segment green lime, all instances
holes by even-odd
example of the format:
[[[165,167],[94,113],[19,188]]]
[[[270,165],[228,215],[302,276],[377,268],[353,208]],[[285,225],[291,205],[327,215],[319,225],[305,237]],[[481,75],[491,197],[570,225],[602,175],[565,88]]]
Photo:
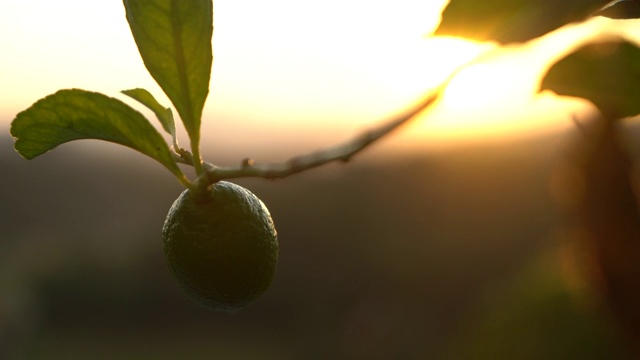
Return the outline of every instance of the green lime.
[[[163,228],[163,246],[168,266],[184,292],[196,302],[210,309],[233,312],[256,300],[269,287],[274,275],[278,256],[278,247],[277,234],[269,211],[259,198],[245,188],[232,183],[221,181],[212,186],[205,196],[193,197],[190,190],[185,190],[176,200],[170,209]]]

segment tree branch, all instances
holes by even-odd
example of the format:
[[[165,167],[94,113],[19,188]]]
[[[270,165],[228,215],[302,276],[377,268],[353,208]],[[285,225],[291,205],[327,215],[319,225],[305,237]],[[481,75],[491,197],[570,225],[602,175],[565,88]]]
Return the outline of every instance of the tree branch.
[[[257,164],[249,158],[243,160],[239,166],[220,167],[207,162],[204,163],[206,178],[198,179],[199,182],[204,182],[211,184],[227,179],[246,177],[258,177],[270,179],[284,178],[334,161],[347,162],[355,155],[375,142],[393,131],[433,104],[440,97],[441,89],[437,89],[416,106],[380,125],[358,135],[351,140],[341,144],[312,152],[304,155],[294,157],[282,163],[271,163]],[[193,166],[193,158],[191,153],[184,149],[177,148],[175,156],[177,162]]]

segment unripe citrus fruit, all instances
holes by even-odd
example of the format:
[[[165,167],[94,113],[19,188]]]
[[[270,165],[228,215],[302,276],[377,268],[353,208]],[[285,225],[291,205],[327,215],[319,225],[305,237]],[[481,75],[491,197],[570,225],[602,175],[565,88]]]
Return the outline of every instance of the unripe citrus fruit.
[[[194,196],[190,190],[185,190],[176,200],[170,209],[163,228],[163,246],[168,266],[184,292],[198,303],[211,309],[233,312],[256,300],[269,286],[275,272],[278,254],[277,234],[269,211],[259,198],[245,188],[232,183],[222,181],[213,185],[204,196]]]

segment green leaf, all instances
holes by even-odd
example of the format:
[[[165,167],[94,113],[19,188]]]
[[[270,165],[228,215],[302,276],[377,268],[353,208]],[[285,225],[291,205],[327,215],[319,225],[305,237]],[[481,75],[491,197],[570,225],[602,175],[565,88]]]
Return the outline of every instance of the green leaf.
[[[76,89],[61,90],[38,101],[27,109],[19,113],[12,122],[10,131],[15,140],[15,148],[25,159],[32,159],[66,142],[82,139],[96,139],[108,141],[127,146],[151,157],[161,163],[182,181],[185,180],[185,176],[177,165],[165,141],[160,134],[147,120],[142,114],[121,101],[99,93]]]
[[[580,21],[585,19],[612,0],[468,0],[451,0],[444,10],[441,23],[435,34],[443,36],[460,36],[479,41],[497,41],[501,43],[522,42],[541,36],[570,22]]]
[[[640,49],[634,45],[627,42],[617,41],[607,41],[584,46],[562,59],[551,68],[542,81],[541,90],[548,89],[560,95],[585,98],[590,101],[606,116],[610,118],[620,118],[640,114]]]
[[[173,114],[170,108],[167,108],[161,105],[149,91],[139,88],[134,89],[124,90],[122,93],[136,100],[148,108],[153,111],[165,131],[172,136],[173,143],[176,144],[176,131]]]
[[[202,112],[208,93],[212,62],[213,5],[211,0],[124,0],[127,19],[142,58],[147,69],[172,102],[179,114],[191,139],[192,146],[199,143]]]

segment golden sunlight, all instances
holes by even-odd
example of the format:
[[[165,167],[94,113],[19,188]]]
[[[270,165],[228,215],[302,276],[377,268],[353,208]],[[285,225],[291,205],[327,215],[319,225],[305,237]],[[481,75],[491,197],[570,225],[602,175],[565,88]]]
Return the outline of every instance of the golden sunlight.
[[[523,80],[521,76],[519,76],[515,66],[511,64],[504,64],[481,63],[477,64],[473,64],[461,70],[451,82],[444,92],[443,105],[458,110],[472,110],[477,112],[483,110],[490,110],[496,107],[507,106],[511,106],[522,101],[522,95],[513,90],[520,87]]]
[[[440,138],[455,139],[464,139],[470,136],[490,137],[552,131],[564,127],[573,126],[571,118],[584,116],[594,110],[593,106],[584,99],[559,97],[549,92],[539,92],[539,83],[547,68],[555,61],[566,55],[586,41],[613,36],[623,36],[633,41],[639,25],[637,22],[615,23],[608,19],[594,18],[583,23],[571,24],[530,42],[522,44],[496,47],[483,52],[456,75],[445,90],[442,98],[437,107],[422,117],[421,121],[410,127],[414,139]]]
[[[441,127],[448,128],[460,135],[479,134],[498,134],[512,129],[515,122],[513,117],[517,113],[519,126],[534,121],[539,123],[539,119],[530,118],[528,112],[536,92],[538,77],[533,76],[535,66],[525,57],[516,56],[509,52],[496,48],[488,51],[497,54],[486,59],[480,59],[461,69],[452,80],[444,92],[440,104],[442,112],[447,114],[449,120]]]

